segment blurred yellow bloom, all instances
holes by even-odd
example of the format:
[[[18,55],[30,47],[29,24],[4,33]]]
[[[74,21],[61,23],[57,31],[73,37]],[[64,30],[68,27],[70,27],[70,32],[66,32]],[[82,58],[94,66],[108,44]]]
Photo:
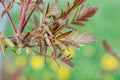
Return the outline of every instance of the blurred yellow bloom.
[[[33,56],[30,61],[30,63],[33,69],[41,69],[43,66],[43,59],[41,57],[37,56]]]
[[[71,47],[67,47],[69,48],[64,50],[64,51],[66,55],[71,55],[72,58],[74,55],[74,49]]]
[[[70,72],[68,68],[66,67],[62,67],[62,65],[58,71],[58,76],[60,79],[61,80],[69,80],[70,74]]]
[[[104,55],[102,58],[101,63],[102,67],[107,70],[113,70],[117,69],[119,65],[119,61],[114,57],[110,55]]]
[[[15,65],[18,67],[24,67],[26,64],[26,58],[23,56],[19,56],[15,58]]]

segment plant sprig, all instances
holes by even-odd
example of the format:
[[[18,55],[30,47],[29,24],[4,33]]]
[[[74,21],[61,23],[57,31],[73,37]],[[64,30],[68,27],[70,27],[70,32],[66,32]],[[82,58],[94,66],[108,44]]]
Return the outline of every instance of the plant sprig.
[[[15,33],[14,36],[3,37],[2,35],[0,38],[0,48],[4,54],[5,56],[5,49],[8,47],[17,48],[15,52],[15,53],[20,52],[21,49],[26,49],[26,53],[29,54],[34,54],[45,57],[45,63],[47,58],[52,58],[56,63],[59,67],[58,59],[59,60],[71,67],[73,67],[74,66],[72,62],[71,61],[72,57],[69,56],[71,55],[66,55],[65,50],[66,49],[70,50],[69,49],[70,46],[76,47],[80,47],[82,43],[89,42],[94,42],[95,40],[93,36],[94,35],[87,34],[83,32],[84,33],[80,33],[78,29],[76,32],[76,27],[71,27],[71,23],[72,24],[80,26],[84,26],[86,25],[82,23],[89,20],[88,19],[90,18],[96,13],[97,9],[98,8],[93,8],[88,5],[89,6],[84,6],[85,0],[75,0],[71,3],[68,2],[68,3],[67,7],[63,10],[62,10],[58,7],[59,1],[60,0],[55,0],[55,1],[51,8],[49,3],[46,4],[46,8],[44,11],[42,7],[40,6],[44,4],[43,0],[20,0],[20,3],[18,3],[20,7],[20,14],[18,19],[19,23],[18,26],[18,30],[16,27],[10,15],[9,10],[11,10],[15,2],[15,0],[11,0],[8,6],[6,7],[4,4],[5,1],[4,0],[0,0],[0,4],[1,2],[3,5],[4,10],[2,16],[3,18],[4,14],[7,14],[9,18],[10,23],[11,22],[14,33]],[[32,29],[30,29],[30,31],[26,33],[24,31],[29,23],[30,20],[34,26],[32,26],[30,25]],[[75,14],[73,18],[72,21],[69,21],[70,17],[74,12]],[[52,53],[48,53],[48,48],[51,48]],[[33,49],[34,47],[37,48],[39,48],[39,52],[37,49],[37,51]],[[40,18],[39,16],[35,14],[38,13],[39,13]],[[76,11],[76,12],[73,11],[77,10]],[[61,13],[60,14],[60,15],[57,14]],[[80,10],[79,8],[80,6]]]

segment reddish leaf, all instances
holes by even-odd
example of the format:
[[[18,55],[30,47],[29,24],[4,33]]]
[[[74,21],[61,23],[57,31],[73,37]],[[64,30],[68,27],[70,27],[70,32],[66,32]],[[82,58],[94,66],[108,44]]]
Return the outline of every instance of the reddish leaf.
[[[87,21],[88,19],[89,18],[93,16],[97,11],[97,8],[93,8],[90,7],[86,8],[86,11],[85,9],[82,15],[79,15],[79,19],[77,20],[82,21]]]
[[[58,14],[60,10],[59,11],[58,4],[58,0],[55,0],[55,2],[51,9],[50,9],[46,15],[46,17],[54,16],[54,15]],[[49,7],[49,6],[48,5],[48,7]]]
[[[85,26],[85,24],[84,24],[79,21],[73,21],[72,24],[80,26]]]
[[[88,19],[94,15],[97,11],[97,8],[91,8],[89,5],[84,8],[84,6],[81,6],[80,10],[78,11],[76,11],[76,12],[73,19],[72,24],[78,25],[81,26],[85,26],[85,24],[83,24],[83,21],[88,21]],[[83,9],[84,9],[84,10],[83,11]],[[77,15],[77,16],[76,17],[76,15]]]
[[[68,60],[65,58],[64,57],[61,61],[68,65],[68,66],[73,67],[74,67],[73,63]]]
[[[39,21],[38,17],[35,15],[34,16],[34,22],[37,28],[38,27],[39,27],[40,24]]]
[[[68,25],[63,25],[59,27],[54,31],[54,34],[58,34],[61,33],[62,30],[66,28],[65,27]]]
[[[95,40],[93,36],[94,35],[87,35],[83,33],[84,34],[82,34],[74,41],[77,42],[81,43],[84,42],[95,42]]]
[[[68,31],[68,32],[62,34],[56,37],[56,39],[60,39],[64,38],[68,36],[72,33],[72,31]]]

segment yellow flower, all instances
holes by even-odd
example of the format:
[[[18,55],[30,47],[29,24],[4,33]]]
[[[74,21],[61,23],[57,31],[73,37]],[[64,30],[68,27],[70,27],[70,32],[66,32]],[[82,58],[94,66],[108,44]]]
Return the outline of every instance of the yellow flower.
[[[69,80],[70,74],[70,72],[68,68],[66,67],[62,67],[62,65],[58,71],[58,76],[60,79],[61,80]]]
[[[102,57],[101,64],[104,69],[109,70],[113,70],[117,69],[119,65],[119,61],[114,57],[110,55],[106,55]]]
[[[15,65],[18,67],[24,67],[26,64],[26,60],[24,56],[19,56],[15,58]]]
[[[41,69],[43,66],[43,59],[38,56],[35,56],[31,58],[30,63],[33,69]]]
[[[72,47],[67,47],[69,48],[64,50],[64,51],[67,56],[70,55],[71,55],[72,58],[74,55],[74,51]]]

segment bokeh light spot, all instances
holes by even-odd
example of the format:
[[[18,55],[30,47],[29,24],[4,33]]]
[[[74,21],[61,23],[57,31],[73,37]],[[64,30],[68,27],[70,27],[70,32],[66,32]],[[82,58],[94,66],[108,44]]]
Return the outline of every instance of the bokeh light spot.
[[[69,47],[64,50],[64,51],[67,56],[70,55],[71,55],[72,58],[74,55],[74,49],[71,47]]]
[[[33,56],[30,61],[30,64],[33,69],[39,69],[43,68],[43,59],[41,57],[37,56]]]
[[[58,76],[60,79],[61,80],[69,80],[70,74],[70,70],[66,67],[62,67],[62,65],[58,71]]]
[[[26,58],[25,57],[21,55],[21,56],[16,57],[15,60],[15,65],[18,67],[24,67],[26,64]]]
[[[117,69],[119,65],[119,61],[113,56],[109,55],[104,55],[102,58],[101,63],[102,67],[107,70],[113,70]]]

